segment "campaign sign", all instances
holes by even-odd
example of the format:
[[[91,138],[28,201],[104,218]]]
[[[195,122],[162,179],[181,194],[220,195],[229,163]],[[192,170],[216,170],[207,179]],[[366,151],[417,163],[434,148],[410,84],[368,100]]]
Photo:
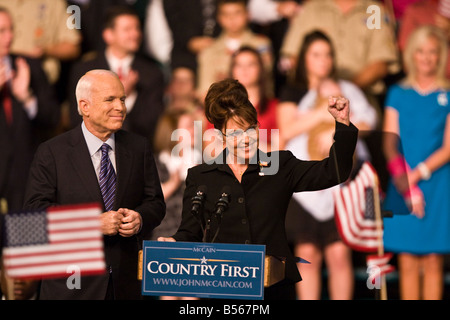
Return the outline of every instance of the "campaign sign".
[[[143,266],[142,295],[161,296],[178,296],[229,299],[243,299],[262,300],[264,293],[264,275],[265,245],[252,245],[209,243],[144,241],[143,248]]]

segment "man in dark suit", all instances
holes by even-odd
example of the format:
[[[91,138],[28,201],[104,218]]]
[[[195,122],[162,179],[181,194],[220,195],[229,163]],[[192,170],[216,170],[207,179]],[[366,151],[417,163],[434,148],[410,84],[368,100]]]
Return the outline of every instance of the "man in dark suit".
[[[84,276],[81,269],[81,289],[67,289],[66,279],[42,280],[40,299],[140,299],[140,283],[137,279],[138,253],[143,239],[149,239],[152,229],[159,225],[165,214],[165,205],[153,156],[150,150],[148,140],[135,134],[120,130],[126,117],[125,96],[123,85],[115,74],[108,70],[91,70],[79,80],[76,90],[79,111],[83,120],[82,124],[73,129],[42,144],[37,151],[31,168],[25,196],[25,209],[45,208],[54,205],[89,203],[95,202],[104,204],[104,212],[101,216],[102,231],[104,235],[105,257],[107,268],[106,274],[98,276]]]
[[[59,108],[54,91],[48,82],[38,60],[24,58],[11,55],[10,50],[13,39],[13,25],[11,16],[6,9],[0,8],[0,151],[0,198],[6,199],[9,210],[22,210],[25,183],[34,152],[39,142],[46,138],[45,134],[51,133],[52,129],[55,129],[59,119]]]
[[[74,94],[77,81],[87,71],[95,69],[106,69],[115,72],[121,80],[125,88],[127,111],[127,118],[123,125],[124,129],[144,136],[152,140],[157,121],[163,110],[164,79],[161,69],[152,61],[138,53],[142,39],[142,33],[139,18],[136,12],[129,7],[123,6],[110,7],[107,15],[102,35],[107,47],[104,51],[86,55],[84,59],[74,65],[70,76],[69,85],[70,116],[72,127],[82,122],[77,111],[77,102]]]

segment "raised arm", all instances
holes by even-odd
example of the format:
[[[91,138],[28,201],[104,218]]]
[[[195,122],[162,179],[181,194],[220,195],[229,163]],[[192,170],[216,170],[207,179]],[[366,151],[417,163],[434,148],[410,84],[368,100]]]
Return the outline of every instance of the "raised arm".
[[[329,156],[321,161],[302,161],[292,156],[285,165],[290,166],[288,178],[294,192],[305,191],[314,191],[328,188],[346,181],[350,175],[353,165],[353,156],[356,145],[358,134],[358,129],[350,122],[349,115],[349,102],[346,98],[340,97],[330,97],[329,102],[329,111],[335,120],[336,124],[334,139],[334,143],[330,149]]]

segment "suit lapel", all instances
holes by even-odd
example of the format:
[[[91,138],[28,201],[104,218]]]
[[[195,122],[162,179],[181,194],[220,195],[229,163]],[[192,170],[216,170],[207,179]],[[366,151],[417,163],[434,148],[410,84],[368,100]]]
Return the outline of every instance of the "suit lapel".
[[[71,153],[70,159],[74,168],[74,170],[80,178],[86,190],[92,197],[98,201],[103,204],[102,197],[99,185],[89,152],[88,148],[81,130],[81,125],[80,125],[72,131],[72,137],[71,141],[73,150]]]
[[[116,152],[116,161],[117,187],[115,205],[115,210],[119,208],[123,198],[128,182],[130,175],[132,171],[132,159],[133,155],[128,151],[122,133],[124,133],[120,131],[115,134]]]
[[[72,135],[71,140],[73,151],[70,158],[75,171],[80,178],[87,192],[95,199],[101,203],[103,203],[101,192],[96,174],[90,157],[88,148],[82,133],[81,125],[72,131]],[[132,168],[132,154],[127,150],[126,143],[123,139],[122,132],[118,131],[115,135],[116,151],[116,165],[117,185],[116,198],[114,208],[116,210],[120,207],[128,182]]]

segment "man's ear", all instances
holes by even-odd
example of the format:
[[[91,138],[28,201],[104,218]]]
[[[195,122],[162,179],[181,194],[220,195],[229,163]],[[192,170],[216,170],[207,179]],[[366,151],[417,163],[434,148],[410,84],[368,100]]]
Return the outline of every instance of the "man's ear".
[[[89,116],[89,106],[90,106],[88,101],[84,99],[81,99],[79,102],[79,110],[82,116],[90,117]]]
[[[102,35],[103,39],[106,44],[106,45],[110,45],[113,41],[114,36],[113,35],[113,30],[111,28],[107,28],[103,30]]]

